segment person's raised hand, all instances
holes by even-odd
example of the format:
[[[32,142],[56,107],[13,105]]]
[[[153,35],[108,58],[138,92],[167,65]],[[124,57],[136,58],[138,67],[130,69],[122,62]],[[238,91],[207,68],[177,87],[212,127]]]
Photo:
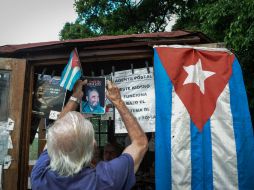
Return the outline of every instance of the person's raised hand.
[[[78,80],[75,84],[73,88],[73,91],[72,96],[73,96],[77,98],[80,100],[81,100],[84,94],[82,88],[83,90],[83,86],[87,84],[87,80],[81,81],[83,80]]]
[[[112,82],[108,80],[107,83],[107,88],[106,95],[109,100],[115,105],[119,104],[122,101],[120,91],[118,87]]]

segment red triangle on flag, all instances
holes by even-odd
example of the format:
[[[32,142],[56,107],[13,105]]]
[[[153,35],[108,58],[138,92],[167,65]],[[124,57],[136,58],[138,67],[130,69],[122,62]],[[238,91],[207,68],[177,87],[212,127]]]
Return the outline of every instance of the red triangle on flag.
[[[184,48],[162,47],[157,47],[156,50],[163,66],[172,82],[176,92],[188,111],[193,122],[201,132],[206,123],[213,113],[215,109],[217,100],[219,96],[227,84],[232,73],[232,66],[234,59],[234,55],[224,51],[215,51],[199,50],[192,48]]]
[[[76,67],[80,67],[81,68],[80,62],[78,54],[77,49],[75,48],[72,53],[71,62],[71,66],[72,68]]]

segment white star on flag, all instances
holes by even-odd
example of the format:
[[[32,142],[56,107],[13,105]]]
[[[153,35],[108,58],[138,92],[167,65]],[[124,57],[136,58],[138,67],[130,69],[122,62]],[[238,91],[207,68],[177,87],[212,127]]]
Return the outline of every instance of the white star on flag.
[[[184,69],[188,74],[188,75],[183,84],[183,85],[193,83],[197,84],[199,86],[200,90],[204,95],[205,92],[204,81],[209,77],[215,74],[215,72],[208,71],[204,71],[202,68],[201,59],[199,59],[195,65],[191,65],[186,67],[185,66],[183,67]]]

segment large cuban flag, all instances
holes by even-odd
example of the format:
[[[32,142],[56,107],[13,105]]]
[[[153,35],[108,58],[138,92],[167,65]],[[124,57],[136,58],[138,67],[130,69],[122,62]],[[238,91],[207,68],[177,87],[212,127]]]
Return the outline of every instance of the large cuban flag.
[[[254,139],[247,99],[240,66],[236,57],[229,51],[225,49],[214,49],[196,48],[185,46],[159,46],[154,48],[155,91],[156,95],[156,183],[156,189],[161,190],[209,190],[213,189],[220,190],[254,190]]]
[[[71,53],[70,56],[68,63],[64,69],[63,73],[62,71],[60,86],[67,90],[72,91],[73,88],[77,80],[81,77],[82,73],[82,69],[81,68],[79,59],[76,47]]]

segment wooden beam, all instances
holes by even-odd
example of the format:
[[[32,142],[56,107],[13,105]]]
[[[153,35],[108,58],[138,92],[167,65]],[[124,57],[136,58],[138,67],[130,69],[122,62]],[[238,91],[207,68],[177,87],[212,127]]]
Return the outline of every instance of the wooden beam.
[[[143,59],[147,59],[152,57],[154,55],[151,53],[141,53],[139,54],[122,55],[106,56],[90,57],[84,58],[84,60],[85,63],[96,62],[114,61],[128,60]],[[82,63],[83,61],[82,62],[83,59],[81,59]]]
[[[140,47],[147,47],[155,45],[159,45],[178,44],[189,44],[198,43],[200,42],[200,38],[198,37],[190,37],[186,38],[182,38],[166,39],[166,38],[158,40],[144,39],[140,40],[138,39],[131,42],[125,43],[117,43],[101,45],[93,45],[85,47],[84,46],[82,50],[97,50],[101,49],[103,50],[108,49],[121,48]]]
[[[68,59],[53,59],[51,60],[37,60],[31,61],[30,59],[30,64],[31,64],[36,67],[39,66],[46,66],[59,65],[63,65],[67,64]]]
[[[138,41],[138,38],[136,41],[127,43],[123,43],[117,44],[118,43],[110,44],[96,45],[92,45],[88,47],[83,47],[79,52],[79,56],[84,59],[89,58],[89,60],[91,56],[108,56],[113,55],[114,58],[116,54],[117,55],[120,56],[125,55],[149,52],[152,52],[152,47],[155,45],[160,45],[181,44],[196,44],[200,42],[200,38],[198,37],[187,37],[189,38],[175,39],[169,39],[155,40],[147,39],[147,41],[141,40],[143,41]],[[59,52],[52,52],[46,51],[48,52],[40,52],[31,54],[27,54],[25,58],[30,61],[34,61],[51,60],[66,59],[67,61],[69,57],[69,53]],[[103,60],[106,58],[101,58],[97,60]]]
[[[33,96],[32,92],[33,92],[34,73],[34,69],[33,65],[27,64],[27,67],[25,81],[24,98],[22,122],[22,128],[21,126],[22,132],[20,142],[21,146],[20,151],[20,160],[19,179],[19,183],[18,185],[20,190],[27,190],[28,179],[29,167],[29,155],[30,135],[31,127],[32,107],[32,100]]]
[[[61,53],[49,54],[41,53],[39,54],[29,55],[27,58],[28,61],[36,61],[51,60],[65,59],[68,60],[69,56],[69,54],[65,54]]]
[[[118,56],[123,55],[127,55],[134,54],[145,53],[149,52],[152,53],[152,49],[150,48],[151,49],[145,48],[147,49],[141,48],[143,49],[122,49],[106,50],[96,50],[90,51],[92,50],[88,51],[90,50],[85,51],[81,51],[79,54],[80,57],[86,57],[84,58],[98,56],[103,56],[120,55]]]
[[[151,58],[153,55],[153,51],[152,49],[146,50],[148,49],[144,50],[118,50],[102,51],[84,52],[80,52],[79,54],[81,62],[84,63],[96,62],[126,60],[140,59],[144,59]],[[67,56],[58,55],[52,56],[45,55],[33,58],[29,57],[31,58],[28,59],[33,65],[38,66],[61,65],[62,65],[66,64],[68,60]]]
[[[41,118],[39,125],[39,129],[38,140],[38,158],[39,156],[43,151],[44,148],[46,144],[46,135],[45,122],[45,118]]]

